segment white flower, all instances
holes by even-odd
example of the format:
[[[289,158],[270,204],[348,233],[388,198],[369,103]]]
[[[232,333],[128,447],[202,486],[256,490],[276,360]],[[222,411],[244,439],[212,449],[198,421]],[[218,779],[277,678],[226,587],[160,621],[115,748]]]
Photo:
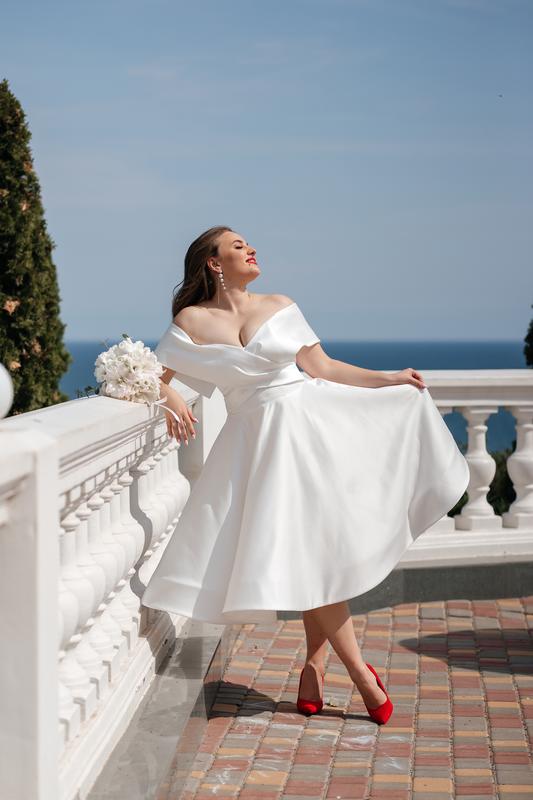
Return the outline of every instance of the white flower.
[[[96,358],[94,374],[97,381],[101,384],[100,394],[133,402],[154,403],[160,396],[160,389],[159,378],[164,369],[153,352],[140,340],[133,342],[130,337],[126,337],[116,345],[110,347]]]

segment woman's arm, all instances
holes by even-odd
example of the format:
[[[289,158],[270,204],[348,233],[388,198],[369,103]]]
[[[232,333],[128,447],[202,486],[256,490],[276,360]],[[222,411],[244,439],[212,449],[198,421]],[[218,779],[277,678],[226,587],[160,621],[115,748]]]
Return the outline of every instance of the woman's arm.
[[[184,424],[179,424],[172,415],[164,409],[167,423],[167,430],[170,437],[175,436],[177,441],[179,441],[180,435],[188,446],[189,440],[189,435],[195,439],[195,433],[193,422],[198,422],[198,420],[192,413],[185,400],[178,392],[168,385],[176,372],[166,367],[160,378],[160,397],[164,399],[165,405],[169,406],[184,422]]]
[[[407,368],[397,373],[390,373],[372,370],[356,366],[330,357],[324,351],[319,343],[301,348],[296,357],[297,364],[308,374],[312,377],[317,377],[343,384],[375,388],[397,384],[409,383],[420,388],[425,388],[421,374],[412,368]]]

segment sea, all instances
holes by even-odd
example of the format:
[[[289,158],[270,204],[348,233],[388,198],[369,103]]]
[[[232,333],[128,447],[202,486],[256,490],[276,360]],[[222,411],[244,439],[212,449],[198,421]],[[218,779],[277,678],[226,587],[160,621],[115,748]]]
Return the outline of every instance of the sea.
[[[415,368],[424,376],[424,370],[456,369],[460,370],[495,369],[527,369],[523,341],[437,341],[373,341],[321,340],[321,346],[331,357],[368,369],[397,371],[409,367]],[[66,341],[66,345],[73,358],[73,362],[61,381],[61,389],[72,399],[84,394],[87,387],[97,386],[94,374],[94,363],[98,354],[107,348],[102,341]],[[510,413],[500,408],[497,413],[490,416],[487,421],[487,445],[490,452],[513,447],[515,438],[515,421]],[[462,452],[466,450],[466,421],[460,413],[453,412],[443,417]],[[146,345],[154,349],[158,341],[144,340]],[[334,420],[327,419],[327,424],[334,424]]]

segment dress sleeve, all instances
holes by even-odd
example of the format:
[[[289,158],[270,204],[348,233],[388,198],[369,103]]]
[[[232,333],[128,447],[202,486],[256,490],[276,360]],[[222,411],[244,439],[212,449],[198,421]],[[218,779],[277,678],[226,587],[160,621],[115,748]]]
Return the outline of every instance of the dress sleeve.
[[[295,303],[295,313],[289,327],[289,333],[292,340],[295,353],[303,346],[308,346],[321,341],[309,324],[305,318],[300,308]]]
[[[175,333],[174,326],[170,324],[155,348],[154,352],[159,362],[164,366],[174,370],[176,378],[193,390],[207,397],[211,397],[217,384],[197,375],[201,367],[190,350]]]

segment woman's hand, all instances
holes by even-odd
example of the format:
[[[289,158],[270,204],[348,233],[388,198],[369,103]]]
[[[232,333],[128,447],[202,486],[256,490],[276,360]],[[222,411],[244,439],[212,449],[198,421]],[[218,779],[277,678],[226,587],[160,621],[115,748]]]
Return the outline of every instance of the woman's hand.
[[[175,437],[179,446],[180,442],[180,438],[188,445],[190,436],[194,439],[196,435],[194,428],[193,423],[199,421],[194,415],[183,398],[176,392],[169,403],[168,398],[166,404],[170,406],[179,419],[179,423],[169,411],[165,411],[167,427],[167,431],[170,438]]]
[[[422,389],[427,388],[420,373],[416,370],[412,368],[403,369],[405,370],[390,374],[391,383],[396,384],[410,384]]]

